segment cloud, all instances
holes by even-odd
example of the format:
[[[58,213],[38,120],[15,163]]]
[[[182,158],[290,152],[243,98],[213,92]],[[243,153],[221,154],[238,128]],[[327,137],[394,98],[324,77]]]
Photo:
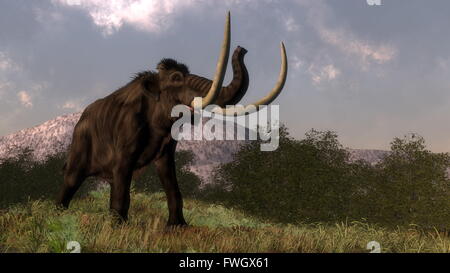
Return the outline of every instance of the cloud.
[[[11,82],[7,81],[3,81],[5,82],[0,82],[0,91],[7,88],[11,87],[12,83],[11,85]]]
[[[391,46],[383,44],[379,45],[374,45],[367,41],[362,41],[357,38],[352,34],[347,31],[341,29],[337,30],[329,29],[323,26],[318,26],[319,36],[326,42],[337,47],[346,54],[356,56],[362,63],[366,67],[371,63],[383,64],[390,61],[394,58],[396,54],[396,50]]]
[[[33,106],[32,99],[31,101],[31,96],[25,91],[20,91],[17,95],[22,105],[28,108]]]
[[[439,56],[438,58],[437,56],[435,63],[436,63],[436,67],[442,70],[443,72],[448,73],[450,70],[450,58],[445,58],[441,56]]]
[[[333,16],[333,12],[330,8],[324,1],[316,0],[297,0],[298,3],[308,9],[308,16],[307,21],[315,30],[322,41],[337,48],[338,49],[349,56],[354,57],[361,66],[361,68],[365,70],[372,64],[384,64],[389,62],[395,58],[397,51],[395,47],[386,43],[375,42],[362,39],[356,35],[349,29],[342,27],[330,27],[328,22]]]
[[[299,56],[294,54],[289,60],[289,62],[294,69],[297,70],[301,69],[304,64],[304,62]]]
[[[17,97],[22,105],[27,108],[29,108],[33,107],[33,103],[32,96],[35,97],[39,97],[39,93],[43,92],[42,91],[50,86],[49,83],[45,82],[37,82],[39,83],[35,83],[27,84],[26,86],[27,90],[23,90],[17,93]]]
[[[210,5],[216,7],[219,5],[224,5],[241,4],[247,2],[252,2],[256,3],[262,1],[250,0],[223,0],[219,1],[215,0],[113,0],[109,1],[101,0],[51,0],[54,4],[73,8],[77,8],[88,13],[94,24],[100,27],[105,35],[110,35],[117,31],[126,24],[130,25],[140,30],[157,33],[167,29],[173,20],[173,15],[188,8],[197,8],[201,5],[205,6]]]
[[[67,110],[80,111],[84,109],[80,100],[69,100],[59,107],[59,108]]]
[[[64,17],[62,12],[54,8],[42,8],[37,6],[33,8],[33,12],[35,20],[47,31],[55,32],[56,31],[63,31],[65,26]]]
[[[284,19],[284,23],[285,27],[288,32],[294,32],[299,30],[300,28],[299,24],[296,21],[292,16],[286,16]]]
[[[154,32],[158,32],[163,29],[166,22],[167,16],[175,12],[176,10],[186,6],[192,4],[193,0],[138,0],[134,1],[130,0],[118,0],[114,1],[94,0],[53,0],[54,3],[66,6],[78,8],[87,12],[95,24],[103,29],[105,34],[111,34],[120,29],[125,24],[130,24],[139,29]]]
[[[3,98],[6,92],[11,86],[12,85],[9,81],[0,79],[0,99],[4,99]]]
[[[30,88],[34,93],[43,91],[43,90],[47,89],[52,85],[49,82],[45,81],[40,81],[42,82],[35,82],[30,85]]]
[[[308,72],[311,74],[311,78],[314,84],[319,84],[323,82],[324,81],[330,81],[335,79],[341,74],[340,70],[336,68],[333,64],[326,65],[318,67],[313,64],[308,68]]]
[[[4,101],[5,94],[15,85],[9,80],[8,76],[13,72],[20,70],[20,66],[16,63],[4,52],[0,51],[0,99],[1,97]]]
[[[14,62],[5,52],[1,52],[0,50],[0,71],[15,71],[19,69],[19,65]]]
[[[167,28],[171,21],[169,17],[178,11],[194,5],[194,4],[206,2],[205,0],[118,0],[114,1],[94,0],[53,0],[54,3],[65,6],[78,8],[87,12],[95,24],[103,29],[104,34],[109,35],[120,29],[125,24],[129,24],[138,29],[150,32],[159,32]],[[237,2],[228,0],[223,2]]]

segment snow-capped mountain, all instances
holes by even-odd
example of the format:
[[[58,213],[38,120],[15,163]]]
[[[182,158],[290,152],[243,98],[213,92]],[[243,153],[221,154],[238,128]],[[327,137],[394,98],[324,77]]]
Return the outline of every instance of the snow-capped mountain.
[[[30,128],[21,130],[17,132],[0,138],[0,158],[7,158],[15,156],[18,150],[25,148],[31,148],[33,152],[32,154],[34,159],[39,161],[44,159],[48,156],[67,150],[71,142],[73,130],[81,115],[81,112],[61,116],[37,126]],[[200,177],[205,183],[209,182],[212,171],[220,163],[230,162],[234,153],[239,150],[239,146],[245,141],[233,141],[217,140],[211,141],[181,140],[177,146],[177,150],[189,150],[193,151],[196,157],[192,166],[190,166],[190,170]]]
[[[40,125],[30,128],[21,130],[17,132],[0,138],[0,158],[8,158],[15,155],[16,151],[21,148],[30,147],[33,151],[34,159],[41,160],[48,156],[67,149],[71,141],[73,129],[81,116],[81,113],[74,113],[72,114],[64,115],[48,121]]]

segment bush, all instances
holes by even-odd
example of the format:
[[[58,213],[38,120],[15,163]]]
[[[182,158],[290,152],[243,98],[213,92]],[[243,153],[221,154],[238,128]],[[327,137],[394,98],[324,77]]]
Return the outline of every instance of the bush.
[[[32,150],[28,149],[23,149],[18,152],[16,156],[8,159],[3,160],[0,164],[0,208],[4,208],[17,203],[25,202],[29,200],[46,199],[54,199],[63,182],[63,173],[62,168],[65,162],[66,154],[62,152],[56,154],[48,157],[44,160],[40,162],[34,160],[32,156]],[[93,187],[85,182],[86,185],[82,186],[76,196],[83,196]]]
[[[447,169],[450,165],[450,155],[445,153],[433,153],[426,149],[424,138],[413,134],[411,137],[395,138],[391,145],[391,152],[381,163],[376,166],[377,179],[373,181],[373,187],[367,196],[375,208],[372,218],[379,222],[406,224],[413,223],[428,227],[449,227],[450,221],[450,181],[447,175]]]
[[[40,199],[54,199],[56,196],[63,182],[63,168],[66,157],[66,152],[61,152],[51,156],[40,162],[34,160],[30,149],[21,149],[15,157],[3,160],[0,164],[0,208],[5,208],[14,204]],[[186,168],[192,161],[194,156],[192,152],[182,151],[176,153],[177,175],[181,192],[186,196],[191,197],[195,197],[199,191],[200,179]],[[163,191],[161,184],[153,166],[151,166],[133,183],[136,190],[150,193],[159,191]],[[88,178],[83,184],[77,192],[75,198],[86,196],[87,193],[95,188],[95,178]]]
[[[448,154],[434,154],[426,150],[423,139],[408,141],[397,139],[393,141],[390,155],[383,159],[378,165],[374,166],[362,161],[350,162],[349,153],[343,148],[334,132],[327,131],[323,132],[312,130],[306,134],[306,139],[296,140],[290,137],[286,128],[282,127],[280,131],[280,144],[278,150],[271,152],[260,152],[259,141],[247,143],[235,156],[235,161],[219,166],[216,172],[217,185],[208,185],[203,195],[206,200],[213,201],[238,208],[250,213],[273,221],[289,223],[306,222],[330,222],[365,219],[369,221],[391,225],[415,224],[448,228],[450,223],[450,201],[449,180],[445,175],[450,162]]]
[[[337,142],[337,135],[332,132],[319,132],[311,129],[304,140],[296,140],[290,137],[286,128],[282,127],[280,131],[280,144],[278,150],[271,152],[264,152],[260,151],[259,141],[251,142],[245,146],[237,153],[233,162],[221,166],[217,172],[217,179],[221,185],[230,188],[230,192],[222,191],[216,187],[212,186],[207,189],[207,198],[221,201],[260,216],[276,221],[292,223],[300,221],[334,221],[350,215],[354,205],[357,182],[353,173],[354,165],[349,163],[349,153]]]

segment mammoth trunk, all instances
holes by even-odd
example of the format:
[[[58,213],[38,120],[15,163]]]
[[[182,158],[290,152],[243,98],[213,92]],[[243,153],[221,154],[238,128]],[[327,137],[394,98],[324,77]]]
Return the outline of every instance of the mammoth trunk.
[[[233,78],[229,85],[221,88],[220,94],[214,103],[222,107],[229,105],[233,105],[238,103],[242,98],[245,94],[248,88],[249,82],[249,78],[247,69],[244,62],[244,57],[247,52],[246,48],[237,47],[233,54],[232,59]],[[212,84],[212,81],[206,78],[191,74],[187,76],[186,83],[192,88],[201,91],[203,97],[206,95]]]

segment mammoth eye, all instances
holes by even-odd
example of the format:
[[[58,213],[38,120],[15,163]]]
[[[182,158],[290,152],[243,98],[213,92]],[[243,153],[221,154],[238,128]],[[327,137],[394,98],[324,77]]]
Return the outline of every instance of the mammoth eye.
[[[181,72],[175,72],[170,75],[170,80],[173,82],[178,82],[183,81],[183,77],[184,78]]]

